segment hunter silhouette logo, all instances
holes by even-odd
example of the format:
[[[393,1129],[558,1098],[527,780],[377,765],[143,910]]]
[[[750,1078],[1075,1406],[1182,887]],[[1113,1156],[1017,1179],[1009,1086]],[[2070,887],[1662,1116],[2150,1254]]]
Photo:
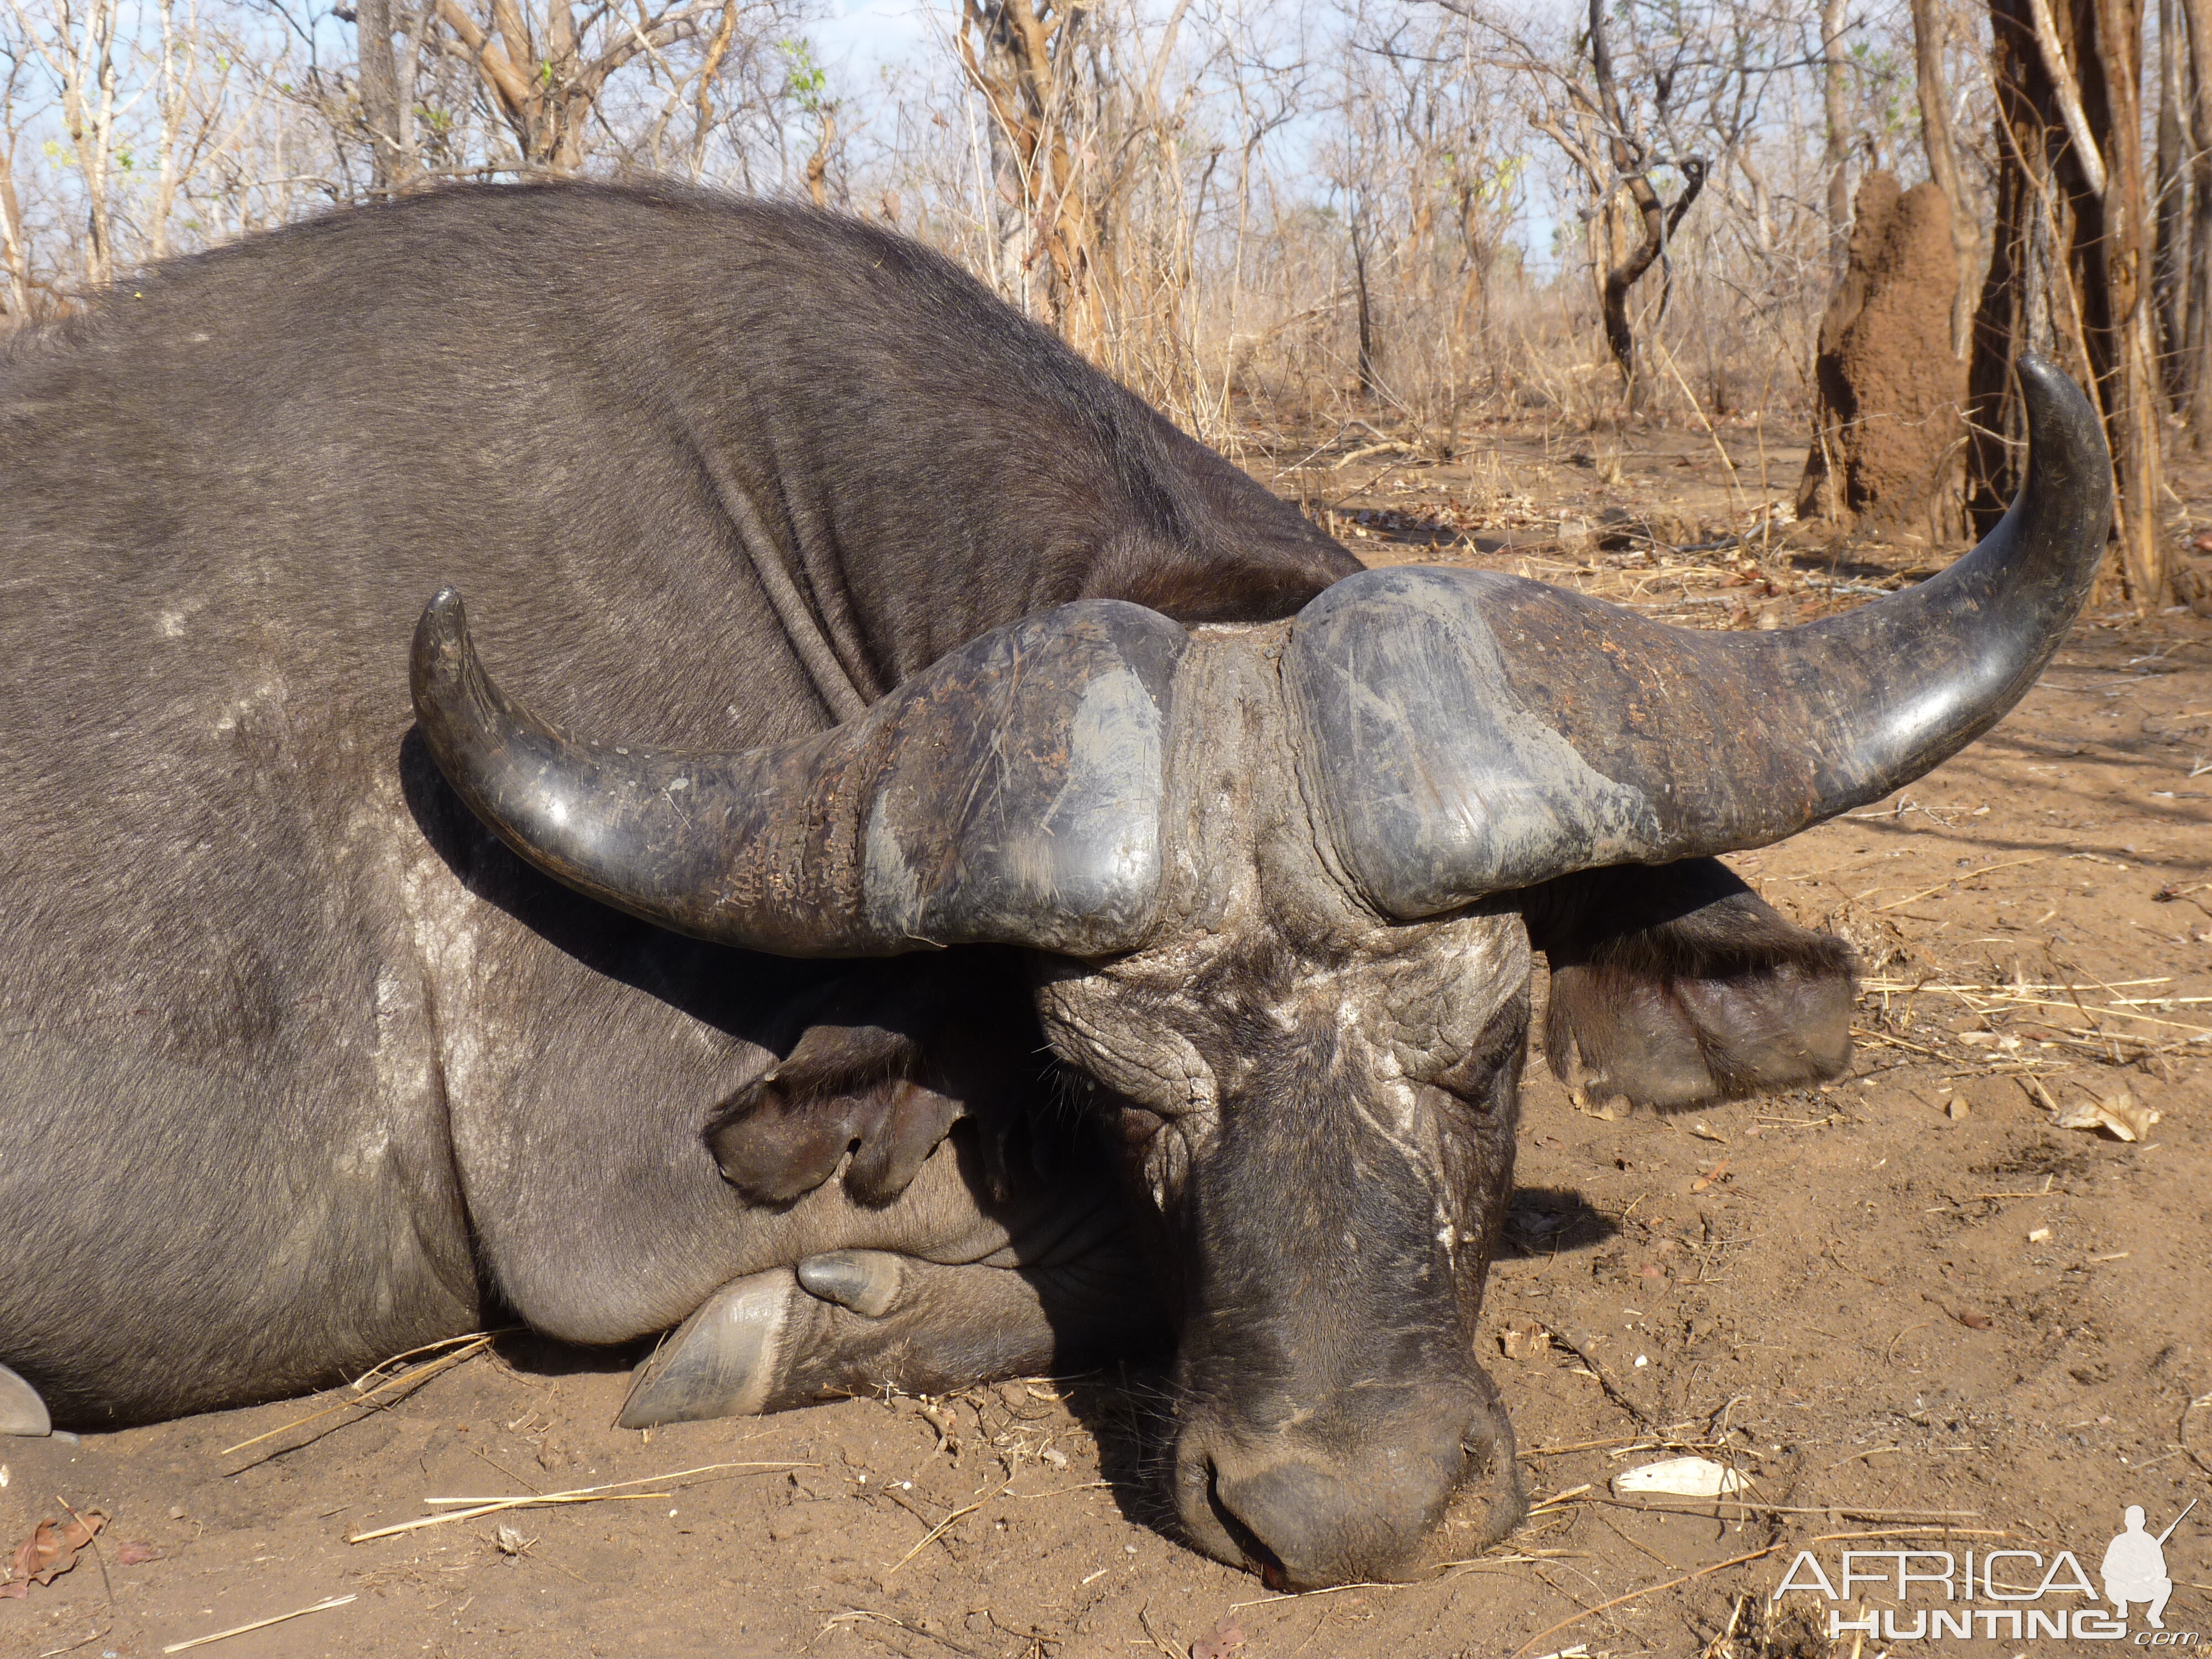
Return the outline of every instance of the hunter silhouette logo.
[[[2163,1546],[2195,1504],[2194,1499],[2166,1530],[2154,1538],[2145,1531],[2145,1510],[2139,1505],[2130,1505],[2124,1512],[2124,1530],[2112,1540],[2105,1554],[2100,1570],[2108,1601],[2113,1604],[2117,1619],[2126,1620],[2130,1602],[2145,1602],[2147,1620],[2154,1630],[2165,1629],[2162,1614],[2174,1587],[2166,1571]]]
[[[1901,1548],[1843,1551],[1834,1578],[1811,1550],[1799,1552],[1770,1599],[1777,1601],[1791,1590],[1816,1592],[1835,1604],[1859,1601],[1863,1585],[1887,1587],[1900,1605],[1877,1608],[1860,1601],[1856,1619],[1841,1605],[1828,1609],[1829,1639],[1853,1632],[1893,1642],[1958,1638],[2129,1640],[2136,1647],[2195,1649],[2201,1638],[2196,1631],[2167,1631],[2164,1615],[2175,1586],[2166,1567],[2165,1546],[2197,1504],[2193,1499],[2162,1532],[2151,1534],[2141,1504],[2125,1508],[2123,1530],[2112,1539],[2100,1564],[2106,1610],[2080,1559],[2069,1550],[2048,1559],[2036,1551],[2009,1549],[1964,1552]],[[2148,1628],[2130,1638],[2130,1607],[2142,1607]]]

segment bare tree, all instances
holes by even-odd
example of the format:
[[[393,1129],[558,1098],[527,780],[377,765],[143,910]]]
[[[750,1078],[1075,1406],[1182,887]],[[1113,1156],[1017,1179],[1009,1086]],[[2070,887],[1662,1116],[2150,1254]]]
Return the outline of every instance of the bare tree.
[[[112,192],[114,167],[113,136],[122,97],[123,54],[129,45],[119,38],[117,0],[47,0],[35,11],[41,0],[9,0],[21,39],[46,67],[58,93],[58,113],[70,142],[70,159],[80,178],[86,239],[83,264],[86,282],[95,288],[107,285],[117,270]]]
[[[18,94],[27,66],[10,38],[5,58],[0,58],[0,271],[5,275],[4,307],[0,307],[0,324],[10,330],[25,325],[32,316],[32,284],[28,239],[15,183],[15,151],[21,137],[16,112]]]
[[[2183,395],[2191,440],[2201,450],[2212,438],[2212,0],[2184,0],[2181,9],[2186,39],[2185,79],[2189,118],[2190,192],[2186,256],[2183,262]],[[2161,41],[2161,51],[2182,54],[2180,41]]]
[[[1710,163],[1703,155],[1680,153],[1679,97],[1692,89],[1682,71],[1698,61],[1730,79],[1729,60],[1706,58],[1700,42],[1680,32],[1639,52],[1638,103],[1632,107],[1615,64],[1604,0],[1589,0],[1587,30],[1572,65],[1553,62],[1518,30],[1470,12],[1510,48],[1542,94],[1529,118],[1574,166],[1591,200],[1584,218],[1605,233],[1592,236],[1605,337],[1632,407],[1641,390],[1636,332],[1628,312],[1631,292],[1656,264],[1662,263],[1681,222],[1705,187]],[[1616,193],[1626,193],[1633,230],[1620,235],[1613,212]],[[1663,198],[1656,174],[1671,169],[1680,181],[1672,203]],[[1632,3],[1623,8],[1633,31],[1637,15]],[[1710,115],[1716,88],[1704,88]]]
[[[2039,341],[2054,345],[2087,383],[2101,412],[2116,472],[2115,521],[2123,583],[2139,607],[2164,602],[2167,569],[2156,518],[2162,465],[2139,96],[2143,21],[2137,0],[2070,0],[2060,9],[2046,0],[1990,0],[1998,160],[1996,217],[1990,261],[1976,317],[1970,378],[1969,505],[1978,526],[1991,524],[2008,503],[2017,478],[2019,419],[2011,369],[2021,350]]]
[[[1845,0],[1821,0],[1819,21],[1825,144],[1826,198],[1830,231],[1830,261],[1833,279],[1841,281],[1844,274],[1847,243],[1851,226],[1851,198],[1849,173],[1852,128],[1847,61],[1844,50]]]
[[[804,175],[809,197],[818,208],[829,205],[828,173],[837,137],[836,114],[838,100],[828,95],[828,75],[814,59],[811,48],[802,40],[782,43],[791,64],[785,83],[786,94],[801,112],[817,125],[816,142],[805,164]]]
[[[599,0],[580,7],[564,0],[435,0],[435,17],[447,32],[445,46],[471,65],[497,113],[511,131],[522,171],[574,173],[583,167],[589,146],[587,133],[595,109],[613,76],[641,56],[665,70],[675,100],[696,70],[679,76],[663,55],[679,42],[723,40],[730,9],[739,0],[672,0],[658,7],[641,3],[635,14]]]
[[[394,50],[395,20],[391,0],[360,0],[356,15],[360,92],[362,118],[372,154],[371,194],[382,197],[405,189],[419,169],[409,114],[411,83],[403,92],[400,55]]]
[[[2159,85],[2152,207],[2155,228],[2151,266],[2151,300],[2160,381],[2168,398],[2179,407],[2185,405],[2185,267],[2187,260],[2187,184],[2183,164],[2184,55],[2174,50],[2183,34],[2180,0],[2159,0]]]
[[[1963,359],[1966,348],[1978,248],[1972,213],[1952,130],[1944,66],[1944,52],[1948,35],[1949,14],[1942,0],[1911,0],[1911,21],[1915,52],[1917,98],[1929,176],[1948,204],[1958,271],[1957,296],[1954,309],[1952,346],[1954,356]]]

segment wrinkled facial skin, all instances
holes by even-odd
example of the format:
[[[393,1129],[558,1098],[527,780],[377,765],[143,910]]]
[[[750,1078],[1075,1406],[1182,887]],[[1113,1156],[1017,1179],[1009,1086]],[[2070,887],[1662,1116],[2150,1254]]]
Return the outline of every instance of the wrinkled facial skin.
[[[1203,696],[1177,695],[1212,718],[1178,735],[1172,918],[1150,948],[1104,964],[1055,963],[1041,976],[1039,1012],[1056,1053],[1097,1079],[1138,1206],[1152,1212],[1158,1261],[1179,1321],[1170,1496],[1194,1545],[1290,1588],[1416,1577],[1434,1560],[1471,1553],[1508,1531],[1522,1514],[1511,1433],[1474,1347],[1483,1284],[1510,1189],[1531,957],[1524,927],[1510,909],[1395,927],[1361,907],[1316,848],[1291,761],[1265,635],[1201,642],[1184,675],[1207,680]]]

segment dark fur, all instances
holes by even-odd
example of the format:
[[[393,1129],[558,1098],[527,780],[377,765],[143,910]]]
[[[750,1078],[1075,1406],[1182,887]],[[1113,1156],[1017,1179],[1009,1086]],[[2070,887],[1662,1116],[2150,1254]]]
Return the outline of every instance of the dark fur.
[[[1,743],[0,1068],[0,1352],[70,1422],[112,1424],[299,1390],[484,1322],[498,1303],[555,1335],[608,1342],[668,1327],[743,1272],[748,1227],[842,1170],[862,1210],[892,1200],[957,1118],[1019,1120],[1050,1087],[1034,1016],[995,952],[860,966],[777,962],[660,933],[560,888],[515,860],[458,804],[409,732],[407,641],[423,600],[447,581],[466,592],[487,661],[518,697],[574,731],[637,744],[726,750],[803,738],[833,720],[753,575],[721,479],[750,499],[857,689],[873,696],[983,631],[1076,597],[1126,598],[1188,620],[1285,617],[1358,564],[1297,514],[927,252],[879,231],[796,208],[571,185],[461,191],[338,216],[164,268],[0,364],[0,559],[24,602],[0,611]],[[1350,1389],[1380,1436],[1345,1449],[1348,1480],[1392,1437],[1450,1477],[1478,1442],[1512,1495],[1510,1436],[1469,1355],[1482,1272],[1508,1188],[1525,1004],[1515,996],[1419,1099],[1452,1127],[1438,1157],[1468,1266],[1440,1267],[1430,1198],[1372,1132],[1328,1008],[1286,1031],[1269,1016],[1299,964],[1248,957],[1230,964],[1250,1000],[1216,1066],[1249,1073],[1203,1166],[1166,1172],[1182,1194],[1163,1264],[1209,1319],[1185,1334],[1182,1381],[1191,1401]],[[1841,962],[1744,896],[1680,897],[1696,867],[1553,883],[1528,908],[1554,966],[1553,1012],[1601,1077],[1669,1100],[1768,1084],[1824,1065]],[[1387,1571],[1434,1520],[1446,1478],[1344,1547],[1343,1561]],[[1380,1244],[1349,1264],[1282,1245],[1351,1233]],[[1198,1479],[1225,1448],[1186,1447]]]
[[[793,1013],[845,969],[771,962],[655,933],[525,871],[459,808],[407,737],[407,641],[423,601],[447,581],[466,592],[487,658],[510,689],[569,728],[662,746],[726,749],[787,741],[833,723],[753,576],[717,477],[745,491],[863,696],[878,693],[963,641],[1036,609],[1088,595],[1131,599],[1186,618],[1283,617],[1358,563],[1282,503],[929,252],[874,228],[804,210],[655,190],[470,189],[338,215],[162,267],[0,361],[0,560],[18,598],[0,619],[11,672],[0,696],[0,950],[9,964],[0,1036],[0,1353],[78,1424],[153,1417],[295,1391],[478,1322],[501,1301],[554,1334],[605,1341],[669,1325],[730,1275],[740,1194],[718,1176],[699,1139],[741,1085],[799,1041]],[[892,1113],[880,1191],[934,1130]],[[439,957],[463,921],[474,934],[467,963]]]

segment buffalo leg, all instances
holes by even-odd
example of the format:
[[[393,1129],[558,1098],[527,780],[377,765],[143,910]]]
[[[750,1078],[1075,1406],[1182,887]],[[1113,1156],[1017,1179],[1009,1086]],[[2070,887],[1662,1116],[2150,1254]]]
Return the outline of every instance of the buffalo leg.
[[[8,1366],[0,1364],[0,1435],[35,1437],[48,1435],[52,1430],[46,1405],[35,1389]]]
[[[1133,1253],[1117,1239],[1077,1261],[1056,1266],[942,1265],[882,1250],[833,1250],[732,1281],[712,1296],[638,1369],[619,1421],[625,1427],[768,1412],[893,1388],[912,1394],[940,1394],[998,1378],[1048,1371],[1083,1359],[1154,1346],[1164,1333],[1149,1282]]]

